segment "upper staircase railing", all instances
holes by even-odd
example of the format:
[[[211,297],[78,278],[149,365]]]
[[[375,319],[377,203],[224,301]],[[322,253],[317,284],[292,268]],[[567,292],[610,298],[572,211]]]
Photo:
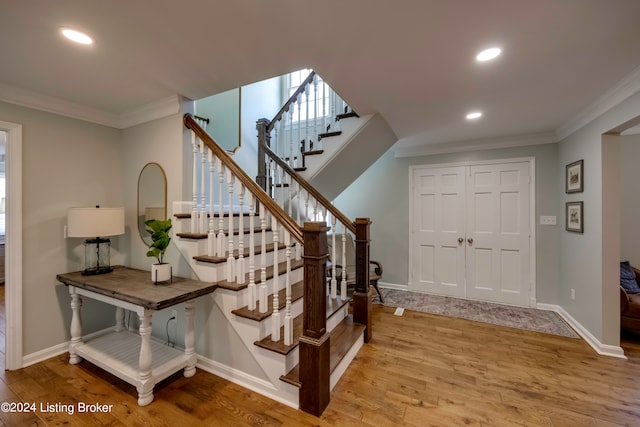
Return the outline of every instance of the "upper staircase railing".
[[[258,173],[257,182],[300,225],[311,219],[324,221],[332,227],[329,238],[331,270],[330,295],[335,299],[338,293],[338,279],[340,279],[340,296],[343,300],[347,298],[347,275],[357,273],[346,268],[355,260],[347,260],[348,232],[352,235],[353,241],[356,234],[356,225],[296,171],[300,169],[300,159],[317,149],[322,149],[321,143],[322,138],[340,133],[339,123],[341,118],[357,114],[347,112],[348,108],[343,100],[323,82],[320,82],[318,75],[313,70],[293,93],[272,120],[262,119],[257,121],[258,139]],[[314,115],[312,119],[309,112],[312,102]],[[294,121],[295,110],[298,116],[297,127]],[[322,132],[317,133],[318,124],[322,124]],[[323,95],[319,100],[319,87]],[[336,114],[337,109],[346,113]],[[310,97],[312,86],[314,97]],[[305,117],[300,114],[304,109]],[[317,112],[323,112],[319,118]]]

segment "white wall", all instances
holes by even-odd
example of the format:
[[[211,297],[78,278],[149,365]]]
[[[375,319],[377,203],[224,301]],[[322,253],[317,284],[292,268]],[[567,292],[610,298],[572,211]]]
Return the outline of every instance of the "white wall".
[[[620,137],[620,195],[621,205],[620,209],[621,225],[621,261],[628,260],[631,264],[640,268],[640,191],[638,191],[638,168],[640,165],[640,134]]]
[[[619,276],[618,259],[608,259],[606,269],[602,262],[606,254],[620,254],[620,242],[605,232],[608,227],[619,228],[620,220],[616,213],[609,210],[610,206],[603,206],[603,191],[618,192],[618,188],[603,188],[603,179],[610,179],[613,168],[617,168],[617,155],[613,159],[611,147],[603,143],[603,134],[640,115],[640,93],[636,93],[561,141],[559,147],[558,174],[564,177],[565,165],[577,160],[584,159],[584,193],[565,194],[563,179],[558,187],[562,206],[569,201],[584,200],[584,217],[585,231],[582,235],[565,232],[560,232],[560,272],[559,276],[560,292],[560,305],[595,337],[602,344],[619,346],[619,299],[618,292]],[[576,292],[576,300],[571,300],[569,291],[573,288]],[[603,147],[607,154],[603,158]]]
[[[543,215],[556,215],[558,219],[558,226],[540,226],[536,220],[537,258],[536,274],[537,278],[536,298],[538,302],[556,304],[558,300],[558,251],[557,230],[563,226],[561,220],[563,212],[558,203],[557,184],[559,178],[557,168],[557,144],[548,144],[506,149],[403,158],[394,158],[393,148],[375,163],[340,195],[335,199],[335,203],[349,218],[370,217],[372,221],[371,232],[371,258],[382,262],[385,271],[381,282],[407,287],[409,279],[409,200],[410,196],[409,181],[409,165],[442,164],[494,159],[533,157],[536,159],[536,217]]]
[[[56,274],[84,269],[84,250],[81,239],[63,239],[63,232],[68,208],[76,206],[123,206],[120,131],[111,128],[0,102],[0,121],[22,124],[23,176],[23,230],[22,234],[23,254],[23,349],[25,356],[69,340],[69,328],[71,316],[70,301],[67,288],[56,280]],[[86,301],[83,307],[84,313],[92,313],[83,319],[83,330],[89,332],[104,328],[113,323],[113,309],[101,303]],[[112,238],[112,264],[122,263],[126,235]]]

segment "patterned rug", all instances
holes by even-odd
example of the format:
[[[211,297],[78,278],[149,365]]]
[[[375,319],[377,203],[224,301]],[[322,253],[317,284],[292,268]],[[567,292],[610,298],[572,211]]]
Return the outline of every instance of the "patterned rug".
[[[550,334],[573,338],[580,338],[570,326],[555,312],[530,308],[517,307],[478,301],[398,290],[381,288],[385,306],[400,307],[410,310],[446,316],[461,318],[503,326]],[[379,303],[380,299],[376,298],[375,302]]]

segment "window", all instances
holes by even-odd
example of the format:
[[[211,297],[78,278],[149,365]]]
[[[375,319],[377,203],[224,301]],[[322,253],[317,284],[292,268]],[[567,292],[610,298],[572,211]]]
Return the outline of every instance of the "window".
[[[330,115],[329,96],[329,88],[318,74],[318,78],[317,91],[313,82],[309,88],[309,97],[303,94],[301,98],[301,107],[297,103],[293,113],[293,122],[304,121],[308,120],[323,119]],[[289,99],[311,72],[311,69],[303,69],[285,75],[283,104]]]

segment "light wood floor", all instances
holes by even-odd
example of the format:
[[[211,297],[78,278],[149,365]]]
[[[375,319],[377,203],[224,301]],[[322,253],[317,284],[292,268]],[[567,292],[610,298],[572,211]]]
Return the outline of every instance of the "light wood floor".
[[[15,372],[6,371],[0,377],[0,401],[71,404],[76,402],[113,404],[113,412],[105,414],[30,413],[21,415],[0,413],[0,421],[7,425],[50,425],[211,426],[327,426],[467,426],[591,426],[640,425],[640,338],[625,339],[623,346],[629,356],[628,360],[599,356],[582,340],[558,337],[414,312],[406,312],[403,317],[394,316],[392,308],[374,306],[374,339],[364,346],[333,392],[331,403],[320,419],[290,408],[200,370],[190,380],[177,375],[158,386],[153,404],[143,408],[137,406],[135,389],[85,362],[74,366],[68,364],[66,354]]]

